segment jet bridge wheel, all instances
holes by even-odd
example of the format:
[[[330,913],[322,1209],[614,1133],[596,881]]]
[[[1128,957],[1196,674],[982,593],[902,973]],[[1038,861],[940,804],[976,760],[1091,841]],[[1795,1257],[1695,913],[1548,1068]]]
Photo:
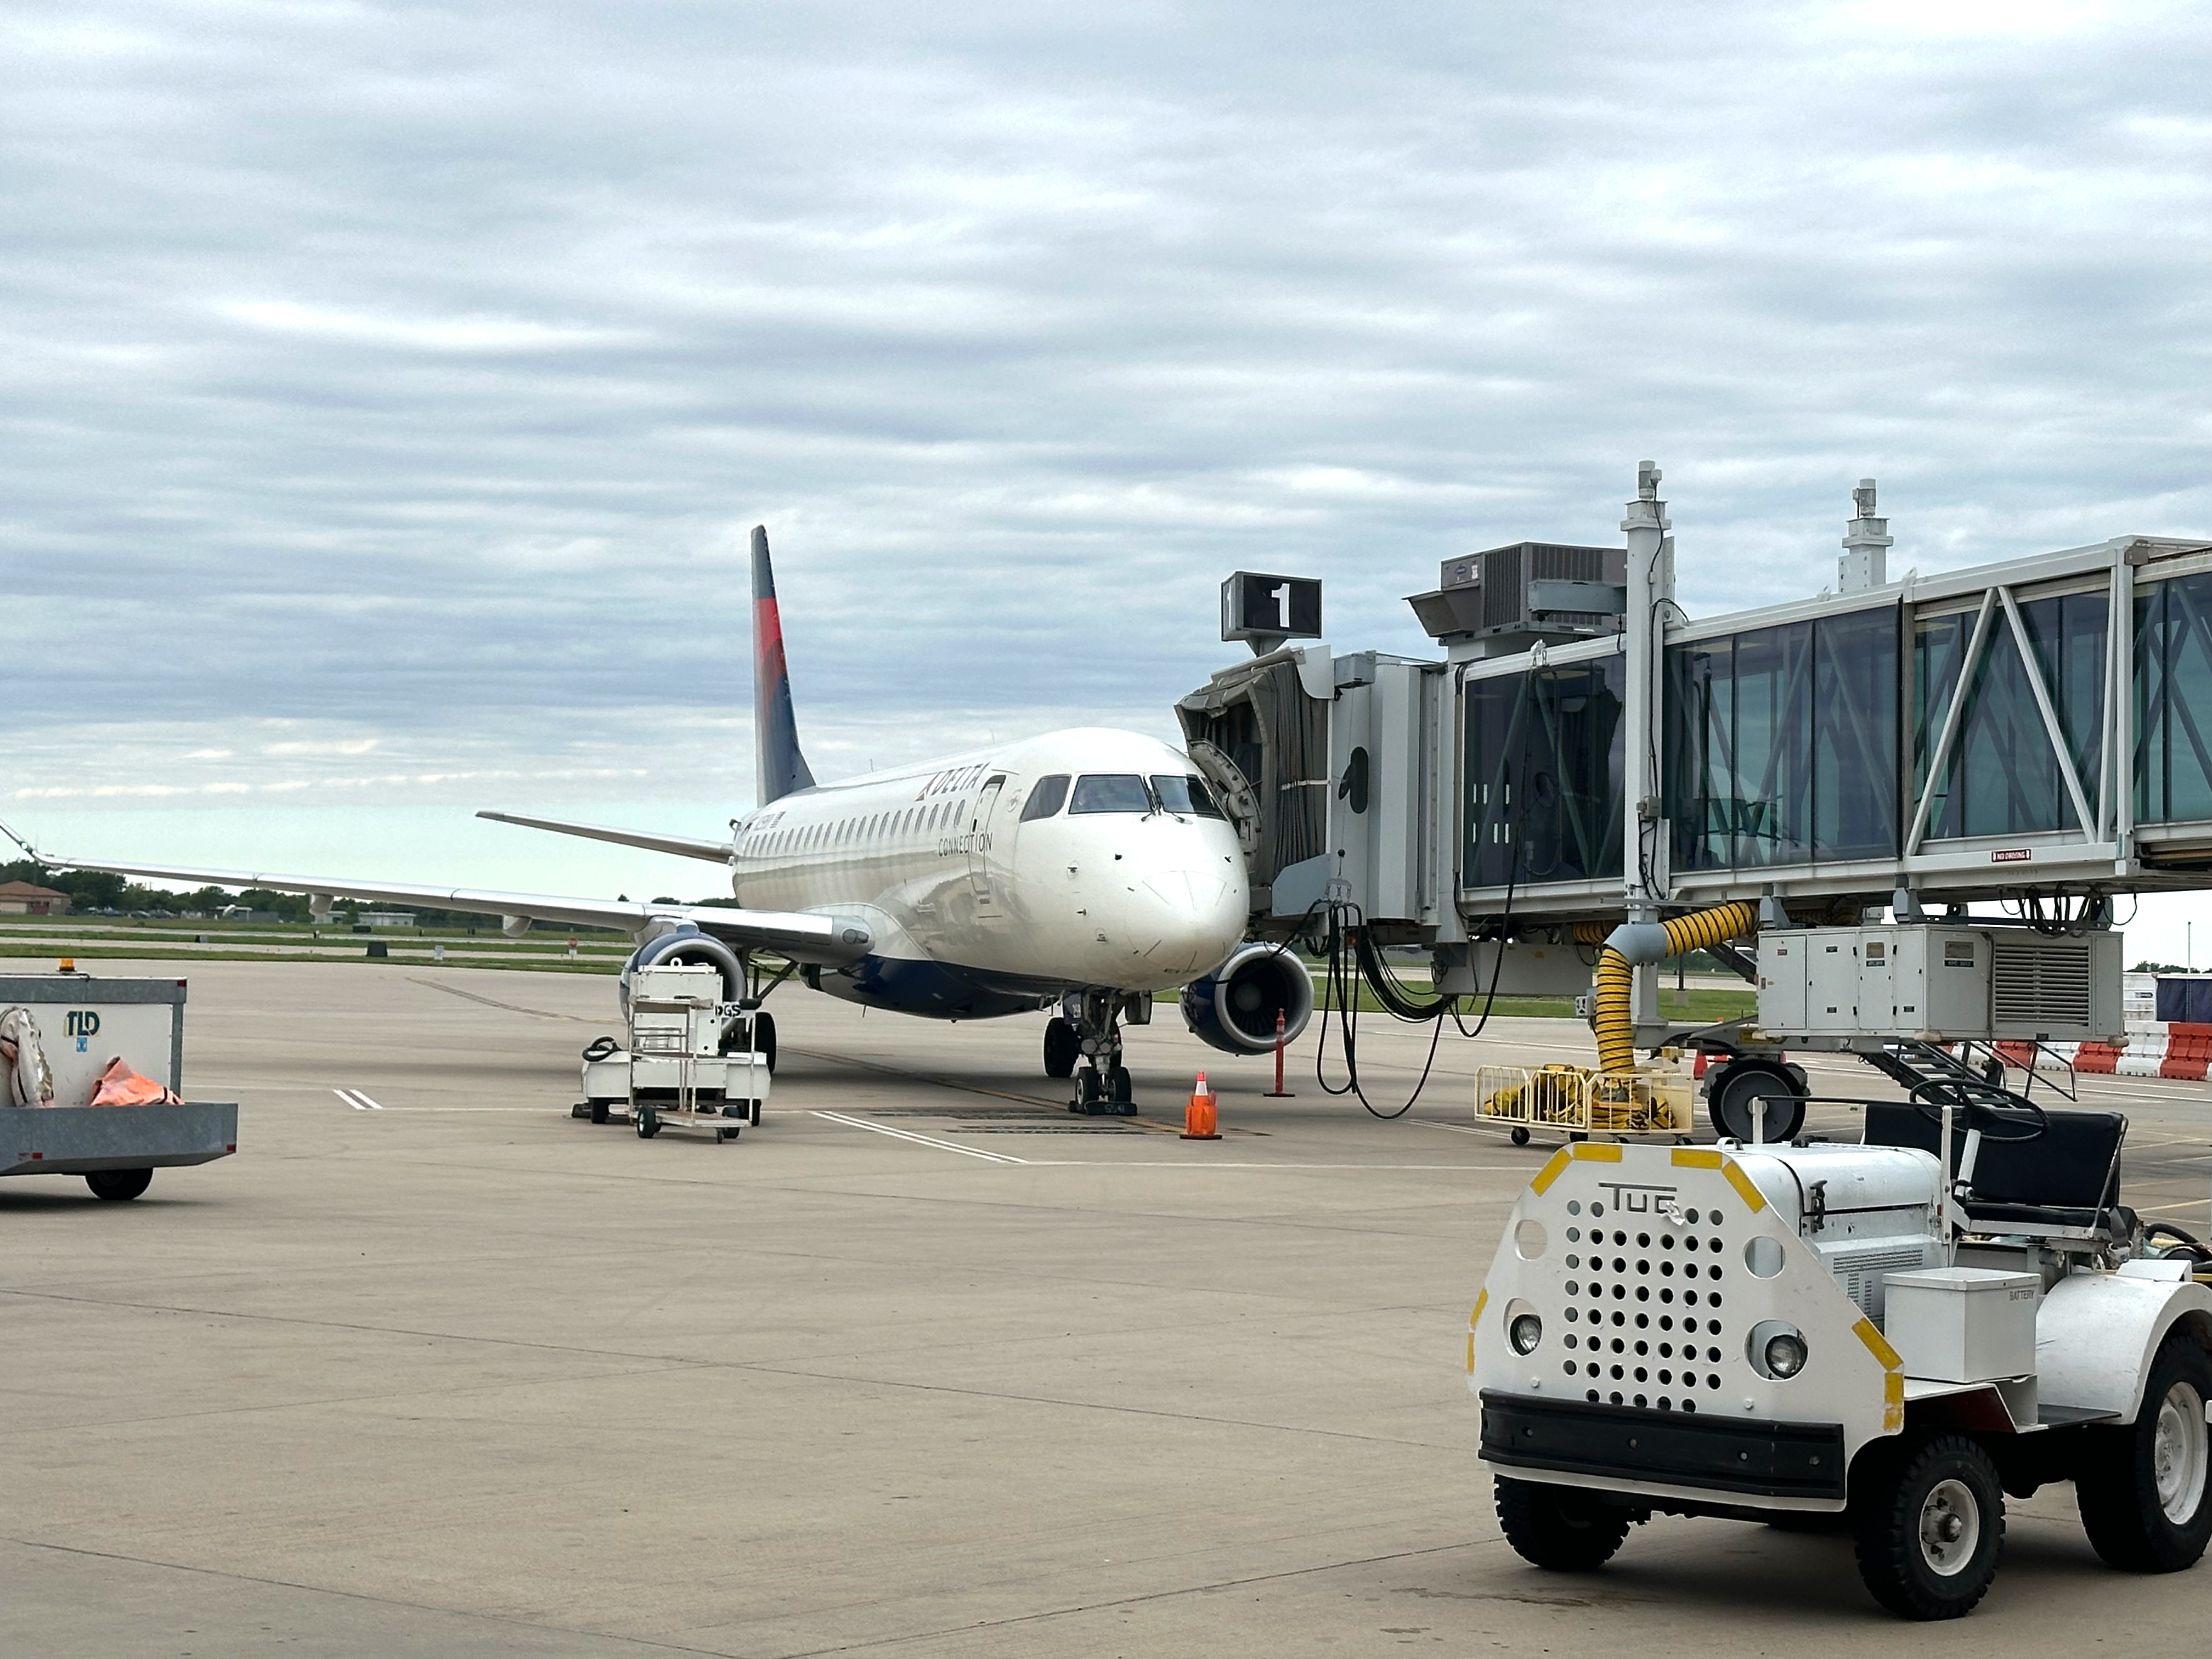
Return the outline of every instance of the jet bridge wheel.
[[[1767,1142],[1786,1142],[1795,1138],[1804,1124],[1803,1090],[1780,1062],[1755,1058],[1734,1060],[1712,1074],[1707,1084],[1708,1116],[1717,1134],[1749,1142],[1758,1125],[1753,1103],[1763,1097],[1766,1102],[1763,1134]]]
[[[1043,1035],[1043,1069],[1048,1078],[1064,1079],[1072,1078],[1080,1058],[1080,1036],[1075,1026],[1064,1018],[1055,1015],[1048,1021]]]
[[[1553,1571],[1591,1571],[1603,1565],[1617,1551],[1640,1515],[1606,1501],[1583,1489],[1496,1476],[1495,1504],[1501,1527],[1510,1545],[1530,1564]]]
[[[1851,1472],[1851,1512],[1857,1562],[1865,1587],[1884,1607],[1905,1619],[1932,1621],[1965,1616],[1980,1601],[1996,1573],[2004,1539],[2003,1498],[1996,1469],[1983,1447],[1965,1435],[1942,1434],[1909,1437],[1899,1443],[1869,1447]]]
[[[2212,1402],[2212,1357],[2182,1332],[2170,1332],[2154,1358],[2136,1422],[2125,1427],[2090,1428],[2076,1470],[2077,1504],[2090,1543],[2106,1564],[2124,1571],[2166,1573],[2191,1567],[2203,1556],[2212,1536],[2212,1432],[2206,1420],[2207,1402]]]

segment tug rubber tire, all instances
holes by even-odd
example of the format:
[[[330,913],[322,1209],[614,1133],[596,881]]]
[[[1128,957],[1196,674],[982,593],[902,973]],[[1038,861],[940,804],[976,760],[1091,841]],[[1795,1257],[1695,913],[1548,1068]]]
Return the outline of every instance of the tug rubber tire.
[[[605,1125],[610,1120],[610,1102],[604,1100],[593,1100],[588,1103],[588,1119],[594,1125]]]
[[[1618,1551],[1635,1521],[1635,1516],[1581,1489],[1494,1476],[1497,1515],[1508,1542],[1526,1561],[1547,1571],[1568,1572],[1591,1571],[1601,1567]]]
[[[2075,1477],[2077,1504],[2088,1540],[2107,1565],[2122,1571],[2148,1573],[2177,1572],[2195,1565],[2212,1540],[2212,1471],[2206,1470],[2204,1410],[2212,1399],[2212,1356],[2181,1331],[2169,1333],[2153,1359],[2136,1423],[2127,1426],[2087,1428]],[[2161,1411],[2170,1407],[2185,1421],[2166,1423],[2168,1459],[2175,1453],[2175,1431],[2193,1445],[2195,1503],[2179,1522],[2168,1515],[2159,1492]],[[2175,1492],[2176,1500],[2186,1503],[2186,1491]]]
[[[753,1022],[753,1051],[761,1054],[771,1076],[776,1073],[778,1048],[775,1022],[772,1014],[763,1011],[756,1014]]]
[[[1978,1443],[1961,1434],[1907,1437],[1898,1443],[1869,1447],[1851,1473],[1851,1512],[1857,1562],[1864,1586],[1880,1604],[1901,1618],[1923,1621],[1949,1620],[1968,1614],[1986,1594],[2002,1559],[2005,1528],[2002,1491],[1994,1463]],[[1967,1547],[1956,1565],[1947,1567],[1934,1557],[1928,1538],[1952,1515],[1972,1530],[1968,1538],[1933,1547]]]
[[[154,1171],[149,1168],[88,1172],[85,1177],[89,1189],[97,1199],[111,1201],[124,1201],[136,1199],[148,1189]]]
[[[1042,1060],[1045,1075],[1050,1079],[1065,1079],[1073,1077],[1080,1058],[1080,1036],[1072,1023],[1058,1015],[1048,1020],[1043,1035]]]
[[[1764,1096],[1768,1103],[1764,1131],[1767,1143],[1786,1143],[1794,1139],[1804,1124],[1805,1109],[1802,1091],[1781,1064],[1759,1060],[1741,1060],[1729,1063],[1711,1075],[1707,1086],[1708,1119],[1721,1137],[1749,1141],[1754,1123],[1752,1103],[1754,1097]]]

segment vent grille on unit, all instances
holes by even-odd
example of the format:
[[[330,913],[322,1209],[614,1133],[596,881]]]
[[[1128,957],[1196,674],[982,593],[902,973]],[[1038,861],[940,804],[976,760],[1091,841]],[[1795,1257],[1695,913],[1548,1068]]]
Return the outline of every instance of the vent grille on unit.
[[[2000,1030],[2087,1026],[2093,1018],[2091,948],[2087,941],[2039,939],[2034,941],[1996,939],[1992,950],[1991,988],[1993,1024]]]
[[[1928,1265],[1925,1248],[1917,1245],[1823,1252],[1826,1267],[1839,1279],[1848,1296],[1865,1314],[1879,1322],[1886,1312],[1883,1277],[1886,1273],[1917,1269]]]
[[[1525,599],[1522,574],[1522,550],[1518,545],[1488,551],[1484,556],[1482,583],[1483,620],[1485,627],[1505,627],[1522,620]]]

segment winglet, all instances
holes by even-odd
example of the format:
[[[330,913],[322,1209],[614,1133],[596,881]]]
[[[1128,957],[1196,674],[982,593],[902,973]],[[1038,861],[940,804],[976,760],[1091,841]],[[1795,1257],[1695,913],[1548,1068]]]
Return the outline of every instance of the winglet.
[[[757,803],[763,805],[797,791],[812,787],[815,781],[799,750],[778,605],[765,526],[755,526],[750,541],[754,607],[755,702]]]

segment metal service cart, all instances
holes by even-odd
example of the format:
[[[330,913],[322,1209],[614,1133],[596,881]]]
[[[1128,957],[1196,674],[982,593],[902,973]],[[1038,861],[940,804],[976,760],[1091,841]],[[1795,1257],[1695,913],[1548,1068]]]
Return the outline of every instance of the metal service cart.
[[[584,1098],[574,1114],[603,1124],[619,1115],[630,1121],[641,1139],[651,1139],[669,1125],[710,1130],[717,1142],[736,1139],[744,1127],[757,1126],[770,1083],[768,1058],[754,1049],[752,1012],[723,1000],[721,975],[711,966],[674,966],[642,968],[634,975],[630,990],[627,1048],[603,1037],[585,1050],[582,1073]]]
[[[204,1164],[236,1152],[238,1107],[231,1102],[94,1106],[90,1103],[101,1074],[116,1057],[181,1094],[185,981],[147,978],[102,978],[71,972],[49,975],[0,978],[0,1013],[21,1008],[34,1025],[53,1080],[52,1106],[0,1106],[0,1176],[82,1175],[96,1197],[113,1200],[133,1200],[147,1189],[154,1170]]]

